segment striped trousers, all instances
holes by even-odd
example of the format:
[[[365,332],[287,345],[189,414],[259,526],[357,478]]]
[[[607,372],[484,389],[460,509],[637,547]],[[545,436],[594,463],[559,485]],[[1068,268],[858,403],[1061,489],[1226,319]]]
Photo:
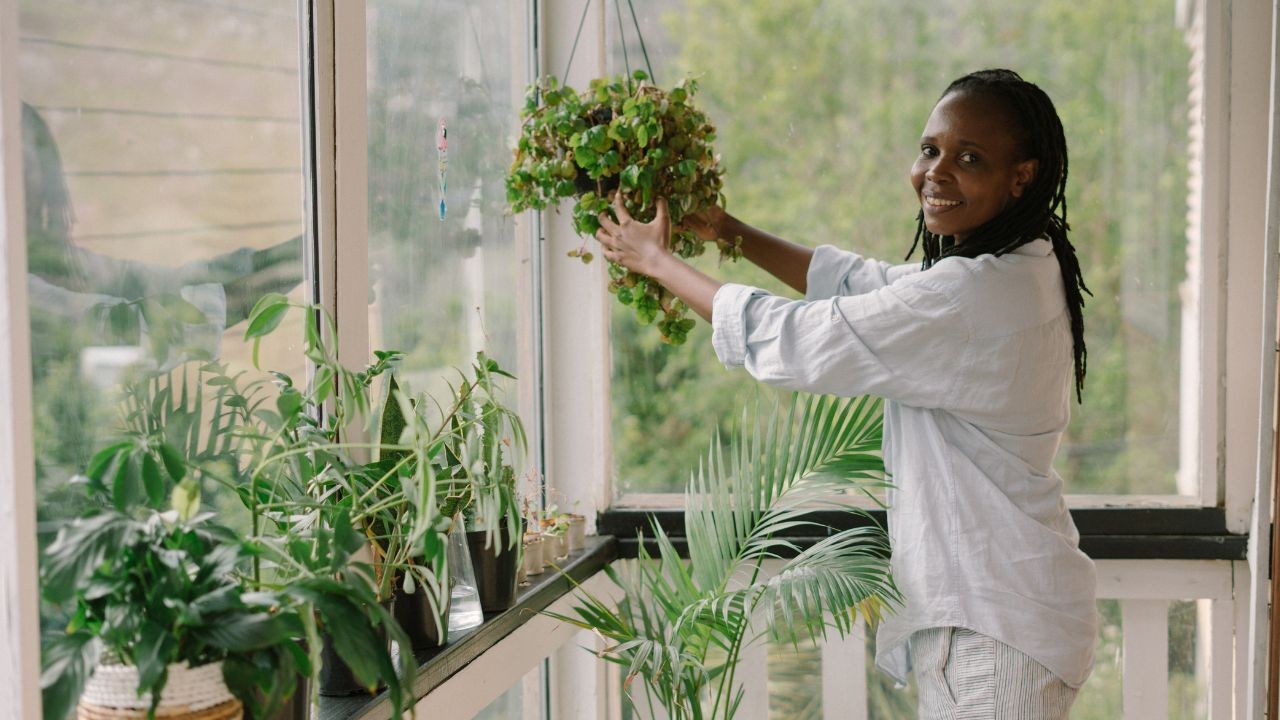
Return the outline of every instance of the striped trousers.
[[[941,627],[916,632],[909,640],[909,650],[919,696],[918,720],[1066,720],[1077,692],[1033,659],[1017,650],[988,636],[963,628]]]

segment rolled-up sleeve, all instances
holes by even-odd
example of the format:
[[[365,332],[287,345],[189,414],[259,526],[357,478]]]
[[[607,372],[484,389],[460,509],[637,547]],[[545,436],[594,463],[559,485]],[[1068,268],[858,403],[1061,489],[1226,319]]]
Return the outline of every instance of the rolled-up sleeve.
[[[806,276],[806,300],[817,300],[840,296],[861,294],[887,286],[899,278],[919,270],[919,264],[893,265],[829,245],[822,245],[815,248]]]
[[[716,293],[713,309],[713,348],[726,367],[742,367],[760,381],[787,389],[845,396],[873,394],[918,407],[946,407],[969,367],[971,352],[968,324],[946,292],[926,282],[900,282],[856,295],[817,300],[788,300],[748,286],[726,284]]]

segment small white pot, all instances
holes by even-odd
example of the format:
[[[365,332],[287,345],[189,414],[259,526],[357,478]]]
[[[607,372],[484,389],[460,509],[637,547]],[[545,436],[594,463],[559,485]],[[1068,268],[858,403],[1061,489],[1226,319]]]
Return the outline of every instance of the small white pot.
[[[524,555],[522,563],[522,567],[527,575],[531,576],[539,574],[543,572],[545,564],[544,552],[546,545],[543,536],[539,536],[534,539],[526,540],[524,546]]]
[[[559,535],[545,536],[549,544],[551,558],[556,561],[560,561],[566,559],[570,552],[568,532],[567,531]]]
[[[578,515],[571,515],[568,530],[569,548],[571,552],[576,552],[585,548],[586,526],[586,522],[585,517]]]

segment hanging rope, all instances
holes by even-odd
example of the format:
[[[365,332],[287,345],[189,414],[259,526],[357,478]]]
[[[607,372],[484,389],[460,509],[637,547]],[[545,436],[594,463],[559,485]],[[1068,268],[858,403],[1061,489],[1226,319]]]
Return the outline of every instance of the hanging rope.
[[[634,7],[633,0],[627,0],[628,7],[650,81],[656,83],[656,77],[653,70]],[[591,0],[585,0],[581,16],[564,72],[560,77],[562,84],[566,82],[586,20],[590,8]],[[615,6],[619,27],[619,32],[624,58],[624,64],[629,84],[631,79],[631,70],[626,40],[620,0],[615,0]]]
[[[649,75],[650,81],[656,84],[656,77],[651,66],[647,50],[636,16],[632,0],[627,0],[636,34]]]
[[[627,85],[630,90],[632,79],[632,75],[626,45],[622,11],[620,7],[620,0],[614,0],[615,6],[615,13],[617,18],[619,29],[619,36],[621,39],[621,43],[624,59],[624,67],[626,71]]]
[[[585,0],[583,10],[580,21],[566,66],[565,70],[561,78],[562,83],[567,82],[569,70],[575,55],[579,40],[584,27],[591,0]]]

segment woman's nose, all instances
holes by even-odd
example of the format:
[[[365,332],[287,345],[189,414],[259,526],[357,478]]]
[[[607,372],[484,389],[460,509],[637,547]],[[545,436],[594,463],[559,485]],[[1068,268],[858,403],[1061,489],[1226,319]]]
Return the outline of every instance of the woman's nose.
[[[925,176],[926,180],[935,183],[939,183],[944,182],[950,179],[950,174],[941,158],[936,158],[926,168]]]

